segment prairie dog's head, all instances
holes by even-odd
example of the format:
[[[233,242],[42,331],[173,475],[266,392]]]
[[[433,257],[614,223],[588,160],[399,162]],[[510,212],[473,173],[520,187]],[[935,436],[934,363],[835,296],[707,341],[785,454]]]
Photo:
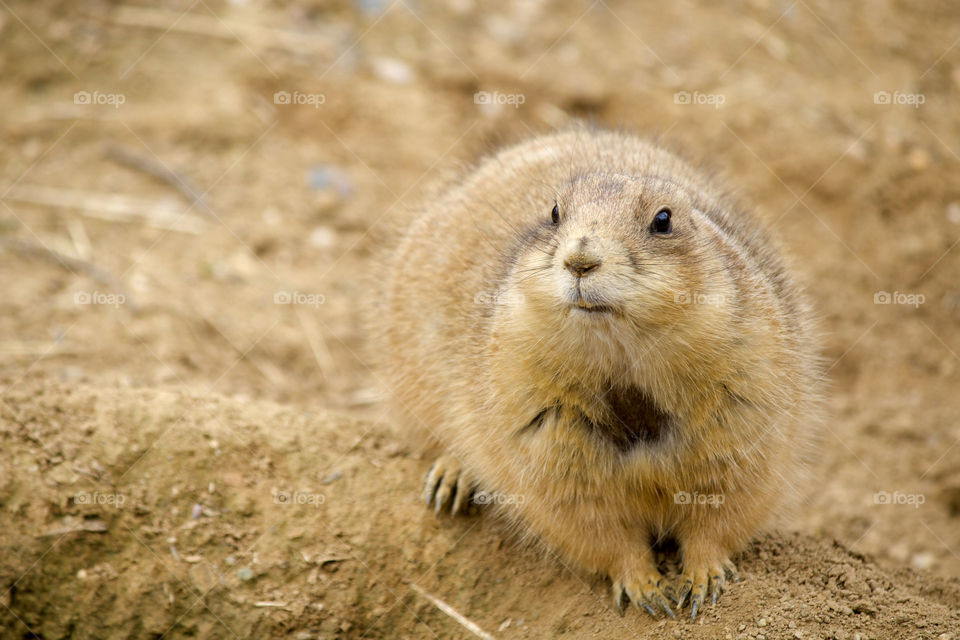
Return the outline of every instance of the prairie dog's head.
[[[716,248],[715,229],[704,214],[694,211],[693,196],[680,185],[662,177],[601,173],[578,176],[556,189],[555,200],[543,203],[542,222],[525,240],[506,283],[520,303],[510,306],[502,320],[517,320],[517,326],[533,327],[548,348],[582,360],[592,366],[591,357],[622,358],[624,349],[648,340],[669,349],[672,337],[679,343],[689,343],[692,334],[722,326],[729,309],[725,294],[729,282]]]

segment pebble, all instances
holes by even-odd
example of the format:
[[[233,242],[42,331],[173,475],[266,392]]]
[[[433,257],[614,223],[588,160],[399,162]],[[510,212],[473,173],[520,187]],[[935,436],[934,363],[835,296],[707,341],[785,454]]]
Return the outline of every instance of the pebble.
[[[757,623],[759,627],[765,627],[767,624],[767,620],[764,618],[760,618]]]
[[[374,15],[382,13],[388,5],[387,0],[355,0],[354,3],[358,10],[364,13]]]
[[[412,68],[406,63],[396,58],[381,57],[376,58],[371,61],[372,68],[375,75],[382,80],[395,84],[402,85],[409,84],[415,79],[415,74]]]
[[[960,224],[960,202],[953,202],[948,205],[946,209],[946,213],[948,220],[952,223],[956,224]]]
[[[343,477],[342,471],[337,470],[320,479],[320,484],[327,485],[332,483],[338,480]]]
[[[930,155],[923,149],[916,148],[907,153],[907,164],[916,171],[922,171],[928,168],[931,163]]]
[[[329,227],[322,226],[314,229],[309,236],[309,240],[310,244],[317,248],[324,249],[328,249],[336,246],[337,237],[335,231]]]
[[[935,561],[935,556],[929,552],[921,552],[913,555],[911,559],[911,563],[915,568],[923,570],[931,568]]]
[[[238,578],[243,581],[247,581],[253,578],[253,574],[252,570],[246,567],[238,569],[237,574]]]
[[[341,169],[337,167],[329,165],[319,165],[310,169],[308,176],[308,183],[311,188],[318,190],[322,190],[333,187],[341,198],[349,197],[353,193],[354,189],[353,183],[349,176]]]

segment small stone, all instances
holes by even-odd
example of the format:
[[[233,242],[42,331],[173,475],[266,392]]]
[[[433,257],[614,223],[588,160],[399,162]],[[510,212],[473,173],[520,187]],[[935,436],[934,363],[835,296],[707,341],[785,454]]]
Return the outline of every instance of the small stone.
[[[742,623],[738,626],[738,632],[742,632],[746,629],[746,625]]]
[[[310,169],[307,179],[309,186],[314,189],[320,191],[328,189],[334,189],[340,198],[346,198],[353,194],[354,188],[353,182],[348,174],[338,167],[330,165],[319,165]]]
[[[946,213],[948,220],[952,223],[956,224],[960,224],[960,202],[951,202],[946,209]]]
[[[337,237],[335,231],[329,227],[316,227],[311,233],[309,237],[310,244],[317,248],[324,249],[328,249],[336,246]]]
[[[931,160],[930,156],[924,149],[914,148],[907,155],[907,164],[916,171],[922,171],[926,169],[930,166]]]
[[[791,629],[795,629],[796,627],[796,623],[792,621],[791,620],[788,624],[788,628]]]
[[[415,74],[413,70],[407,63],[395,58],[382,57],[372,60],[372,66],[374,74],[382,80],[395,84],[402,85],[409,84],[415,79]]]
[[[765,627],[767,624],[767,620],[764,618],[760,618],[757,623],[759,627]]]
[[[911,564],[916,568],[922,570],[926,570],[931,568],[935,562],[935,558],[933,554],[928,552],[922,552],[913,555],[911,559]]]
[[[253,578],[253,574],[252,570],[246,567],[238,569],[237,574],[238,578],[243,581],[247,581]]]
[[[327,485],[332,483],[342,478],[343,474],[341,471],[337,470],[333,472],[320,479],[320,484]]]
[[[85,569],[81,569],[77,571],[76,577],[80,580],[85,580],[87,577],[87,572]]]

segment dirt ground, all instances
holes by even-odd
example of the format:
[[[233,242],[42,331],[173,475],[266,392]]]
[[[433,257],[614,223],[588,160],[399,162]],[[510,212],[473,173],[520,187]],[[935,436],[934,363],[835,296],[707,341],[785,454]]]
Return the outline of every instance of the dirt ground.
[[[184,0],[147,3],[2,0],[0,9],[0,448],[0,638],[474,638],[429,598],[441,600],[496,638],[960,638],[960,119],[960,8],[954,3],[765,1],[742,3],[508,2]],[[496,518],[435,519],[417,500],[426,461],[393,427],[363,328],[378,254],[432,179],[499,144],[580,120],[625,128],[668,144],[726,176],[783,238],[821,315],[831,384],[830,412],[817,482],[792,528],[762,536],[737,559],[744,579],[695,622],[655,620],[633,609],[623,619],[611,610],[607,582],[509,538]]]

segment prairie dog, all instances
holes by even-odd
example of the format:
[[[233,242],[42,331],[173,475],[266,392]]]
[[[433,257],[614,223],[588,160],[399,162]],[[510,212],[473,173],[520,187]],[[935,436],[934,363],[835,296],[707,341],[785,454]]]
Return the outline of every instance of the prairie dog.
[[[437,509],[463,510],[473,490],[480,490],[512,521],[582,568],[610,576],[617,608],[630,601],[654,615],[690,604],[693,618],[708,599],[715,601],[735,569],[729,558],[795,501],[805,480],[819,417],[821,368],[811,311],[764,228],[717,186],[669,152],[620,132],[579,129],[534,138],[490,156],[426,203],[393,254],[386,276],[385,358],[399,418],[424,441],[446,450],[427,474],[426,501]],[[683,563],[679,583],[667,582],[657,569],[651,544],[666,537],[677,540]]]

